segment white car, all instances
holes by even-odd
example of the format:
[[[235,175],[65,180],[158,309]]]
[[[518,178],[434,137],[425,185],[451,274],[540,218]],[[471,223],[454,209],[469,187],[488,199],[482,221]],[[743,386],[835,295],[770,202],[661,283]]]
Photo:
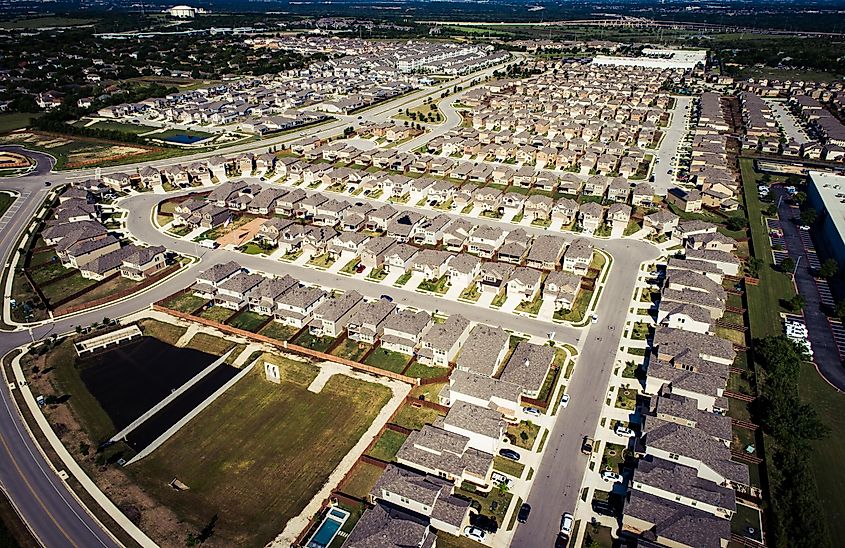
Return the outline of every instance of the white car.
[[[559,533],[567,538],[567,541],[572,533],[573,526],[574,522],[574,517],[571,513],[567,512],[562,515],[560,529]]]
[[[635,437],[635,433],[632,429],[625,427],[621,425],[617,425],[615,429],[615,433],[620,436],[628,438],[632,438]]]
[[[568,406],[570,399],[570,394],[566,393],[562,395],[560,402],[560,407],[564,408],[564,410]]]
[[[614,482],[614,483],[623,481],[623,477],[619,474],[611,471],[604,471],[601,475],[603,480],[606,481]]]
[[[532,407],[528,407],[524,408],[524,413],[535,417],[540,417],[541,413],[539,409]]]
[[[591,313],[590,319],[591,317],[591,323],[596,324],[598,321],[598,317],[596,313]]]
[[[496,485],[503,485],[508,488],[511,488],[513,484],[512,480],[503,474],[499,472],[494,471],[491,475],[491,481]]]
[[[477,527],[471,526],[467,526],[464,530],[464,535],[475,541],[479,542],[483,542],[486,536],[485,531]]]
[[[809,231],[810,229],[811,228],[807,225],[800,225],[799,228],[800,230]]]

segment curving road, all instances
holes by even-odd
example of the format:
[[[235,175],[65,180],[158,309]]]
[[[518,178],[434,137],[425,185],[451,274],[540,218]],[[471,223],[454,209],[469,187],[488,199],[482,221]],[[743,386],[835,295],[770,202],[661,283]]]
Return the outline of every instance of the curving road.
[[[594,245],[609,252],[615,260],[598,306],[599,322],[582,329],[556,325],[494,310],[438,299],[436,307],[445,314],[460,313],[473,320],[494,323],[511,330],[547,337],[552,330],[556,340],[580,346],[579,364],[568,390],[573,394],[569,408],[558,416],[536,476],[548,476],[536,483],[528,499],[534,509],[528,526],[518,528],[513,546],[548,546],[552,544],[561,512],[573,510],[587,459],[580,454],[580,436],[595,430],[640,262],[656,259],[660,252],[649,243],[631,240],[593,240]],[[9,390],[0,390],[0,483],[37,539],[46,546],[115,546],[119,545],[72,495],[64,483],[52,470],[25,428]],[[235,259],[247,267],[276,274],[290,274],[296,278],[333,287],[355,290],[377,298],[384,290],[377,284],[221,249],[200,252],[201,262],[146,292],[93,311],[34,327],[31,334],[36,340],[108,317],[118,318],[137,311],[191,283],[199,271],[213,264]],[[0,256],[7,267],[18,238],[52,188],[71,179],[93,176],[94,169],[57,174],[51,172],[53,161],[49,155],[27,152],[39,162],[37,167],[29,176],[0,180],[0,188],[19,192],[18,209],[7,221],[0,244]],[[150,211],[162,195],[142,194],[124,199],[120,205],[130,212],[126,222],[130,233],[141,242],[164,245],[173,250],[192,255],[198,254],[196,245],[165,235],[152,225]],[[414,93],[361,113],[368,120],[388,119],[398,107],[423,102],[426,97],[493,72],[496,66],[462,79]],[[214,155],[256,149],[300,139],[299,134],[178,158],[183,163]],[[390,288],[399,303],[431,309],[432,297],[409,290]],[[0,355],[32,340],[26,330],[0,332]],[[301,133],[323,137],[335,134],[341,128],[361,122],[345,118]],[[174,159],[102,169],[102,172],[125,171],[148,165],[171,165]],[[451,108],[452,96],[441,107],[448,118],[440,130],[444,131],[460,116]],[[513,225],[483,218],[472,221],[513,230]],[[524,227],[530,233],[543,233],[543,229]],[[431,139],[431,132],[421,138]]]

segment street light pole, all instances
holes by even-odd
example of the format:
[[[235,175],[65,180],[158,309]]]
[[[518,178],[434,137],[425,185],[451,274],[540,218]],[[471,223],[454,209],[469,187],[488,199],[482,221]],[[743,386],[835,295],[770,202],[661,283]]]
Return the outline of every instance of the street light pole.
[[[794,279],[798,266],[800,264],[801,258],[804,256],[800,255],[799,255],[798,259],[796,262],[792,273]]]

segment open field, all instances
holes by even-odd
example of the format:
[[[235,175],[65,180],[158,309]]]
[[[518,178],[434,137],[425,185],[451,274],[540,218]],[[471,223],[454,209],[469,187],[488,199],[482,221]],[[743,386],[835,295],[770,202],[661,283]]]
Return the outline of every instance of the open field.
[[[215,515],[214,540],[222,545],[262,546],[280,532],[287,521],[298,514],[365,431],[391,395],[385,387],[338,375],[331,378],[319,395],[308,392],[305,383],[296,382],[294,374],[284,380],[281,386],[264,381],[259,371],[249,375],[223,395],[151,456],[129,469],[138,482],[153,496],[189,522],[202,529]],[[167,485],[174,477],[186,484],[190,490],[178,492]],[[286,368],[315,369],[309,364],[290,362]]]
[[[26,18],[0,22],[0,28],[7,29],[41,29],[47,27],[68,27],[89,25],[98,21],[97,19],[77,18],[57,16],[44,16],[40,17]]]
[[[845,533],[845,497],[841,496],[845,488],[845,472],[841,465],[845,456],[845,446],[842,442],[845,431],[845,397],[824,381],[811,365],[806,363],[801,365],[799,392],[801,399],[813,405],[821,420],[830,430],[829,438],[814,443],[810,456],[811,468],[815,476],[820,505],[823,510],[831,540],[831,545],[835,546]]]
[[[4,133],[28,127],[31,118],[42,116],[44,113],[5,113],[0,115],[0,133]]]

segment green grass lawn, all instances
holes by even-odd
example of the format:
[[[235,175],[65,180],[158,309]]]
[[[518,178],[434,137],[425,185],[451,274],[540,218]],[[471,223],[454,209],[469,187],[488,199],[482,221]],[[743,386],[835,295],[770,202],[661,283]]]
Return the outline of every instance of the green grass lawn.
[[[164,305],[174,310],[185,313],[192,313],[208,302],[206,299],[196,296],[189,292],[188,292],[167,300]]]
[[[398,278],[394,284],[395,286],[399,287],[403,286],[409,281],[412,276],[412,272],[405,272]]]
[[[554,312],[554,319],[563,321],[567,321],[577,323],[583,321],[588,307],[594,292],[590,290],[580,289],[572,306],[571,310],[567,311],[563,310]]]
[[[495,520],[497,524],[502,525],[508,509],[513,498],[512,493],[494,488],[490,492],[486,493],[477,492],[472,484],[468,483],[464,483],[461,487],[455,490],[455,495],[462,498],[469,499],[473,507],[477,510],[479,514],[486,516]]]
[[[636,403],[637,390],[631,389],[619,388],[615,404],[615,407],[628,410],[634,410]]]
[[[252,332],[257,332],[260,327],[268,320],[268,317],[256,313],[251,311],[243,311],[228,324],[234,327]]]
[[[186,347],[196,349],[212,355],[221,356],[230,350],[234,349],[226,362],[231,364],[245,347],[244,343],[238,344],[230,340],[204,333],[196,333],[186,345]]]
[[[187,330],[187,327],[180,326],[148,318],[137,323],[144,335],[156,338],[163,342],[173,345],[182,337]]]
[[[221,306],[212,306],[198,314],[202,318],[218,322],[223,323],[231,316],[235,313],[235,311]]]
[[[290,326],[288,326],[276,321],[272,321],[264,327],[259,333],[259,334],[281,341],[287,341],[297,333],[298,329]]]
[[[772,267],[771,249],[767,230],[757,189],[758,175],[754,172],[752,159],[742,158],[740,162],[747,211],[751,226],[753,255],[763,260],[765,264],[759,271],[759,286],[748,285],[746,289],[749,303],[749,319],[753,338],[759,338],[780,334],[782,330],[779,313],[783,310],[779,303],[781,299],[790,299],[795,293],[790,278]]]
[[[333,355],[355,361],[360,361],[372,346],[348,338],[343,342],[330,352]]]
[[[496,470],[515,477],[521,477],[525,467],[524,465],[515,461],[496,455],[494,458],[494,469]]]
[[[410,360],[409,356],[400,353],[387,350],[379,347],[366,358],[365,363],[374,367],[397,373],[401,373]]]
[[[318,337],[311,334],[306,330],[301,335],[291,342],[298,345],[302,346],[321,352],[325,352],[331,345],[334,340],[332,337]]]
[[[426,379],[444,376],[448,373],[448,369],[441,367],[432,367],[421,364],[418,362],[414,362],[408,369],[405,374],[408,376],[422,379]]]
[[[480,292],[479,292],[477,284],[473,283],[470,286],[463,290],[458,299],[467,300],[473,302],[477,302],[480,297]]]
[[[620,472],[625,459],[626,450],[625,446],[611,443],[605,443],[601,466],[601,470],[605,470],[609,467],[616,472]]]
[[[812,365],[806,363],[801,365],[799,392],[801,399],[812,404],[821,419],[830,429],[830,435],[827,439],[814,443],[810,456],[811,468],[815,474],[819,501],[824,513],[833,546],[838,545],[838,540],[845,536],[845,498],[842,494],[845,489],[845,469],[841,466],[845,459],[845,445],[841,442],[845,434],[845,398],[818,375]]]
[[[532,422],[524,420],[517,424],[509,424],[505,434],[510,440],[512,444],[519,448],[526,449],[531,449],[541,428]]]
[[[261,372],[256,371],[228,390],[154,453],[127,470],[150,495],[192,525],[202,529],[215,514],[214,540],[222,545],[261,546],[273,539],[289,520],[300,512],[322,486],[343,458],[364,433],[390,397],[390,391],[385,387],[340,375],[333,376],[319,394],[308,392],[304,384],[285,379],[281,386],[265,381]],[[178,492],[167,485],[175,476],[190,489]],[[298,364],[303,368],[314,368],[309,364]]]
[[[41,286],[41,290],[46,298],[50,301],[52,306],[64,299],[78,292],[89,288],[100,283],[94,280],[83,278],[80,272],[75,271],[73,275],[50,284]]]
[[[514,309],[518,312],[523,312],[535,316],[538,314],[543,302],[542,295],[541,293],[538,293],[537,297],[531,301],[523,301]]]
[[[427,424],[432,424],[436,419],[442,415],[437,410],[421,407],[416,407],[409,404],[404,404],[394,418],[392,423],[406,428],[418,430]]]
[[[407,438],[407,436],[399,432],[392,430],[386,429],[382,434],[374,446],[366,453],[371,457],[388,462],[391,462],[400,448]]]
[[[419,284],[418,289],[425,291],[433,292],[439,294],[445,294],[448,290],[450,285],[448,275],[445,274],[435,281],[429,280],[424,280]]]
[[[308,262],[309,265],[322,269],[326,269],[330,267],[334,263],[336,259],[330,257],[328,253],[321,255],[311,258]]]
[[[347,480],[341,490],[345,494],[360,498],[366,498],[383,472],[380,467],[365,462],[359,461],[351,470]]]
[[[96,129],[118,131],[129,134],[137,135],[150,132],[159,128],[149,126],[123,123],[114,121],[99,121],[91,126]]]
[[[29,127],[31,118],[43,116],[43,113],[5,113],[0,115],[0,133],[5,133]]]
[[[111,280],[100,282],[92,285],[89,290],[82,295],[68,302],[67,306],[76,306],[107,298],[120,292],[131,290],[139,285],[139,282],[119,276]]]

